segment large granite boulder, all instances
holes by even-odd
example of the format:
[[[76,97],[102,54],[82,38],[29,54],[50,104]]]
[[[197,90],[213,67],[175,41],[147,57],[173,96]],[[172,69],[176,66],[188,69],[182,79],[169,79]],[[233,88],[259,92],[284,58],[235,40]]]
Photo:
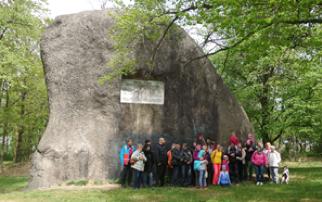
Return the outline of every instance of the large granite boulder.
[[[203,54],[201,50],[194,41],[182,29],[178,28],[169,35],[161,45],[155,61],[156,66],[152,71],[144,62],[138,65],[138,73],[127,77],[143,80],[147,79],[160,81],[164,82],[165,94],[164,105],[138,104],[128,104],[120,103],[120,89],[123,78],[117,78],[102,85],[98,84],[98,78],[112,70],[106,65],[113,55],[113,43],[108,35],[108,30],[113,24],[113,20],[107,11],[93,11],[57,17],[51,26],[46,29],[41,41],[41,54],[44,66],[48,91],[50,112],[48,125],[33,156],[31,173],[30,188],[48,187],[57,185],[64,181],[83,178],[88,179],[111,179],[118,177],[120,165],[118,159],[118,153],[121,146],[128,137],[132,137],[136,143],[143,142],[147,137],[156,142],[161,135],[169,141],[184,142],[192,143],[198,131],[220,143],[227,143],[228,136],[235,130],[242,140],[252,127],[243,109],[217,74],[213,66],[208,59],[197,60],[186,65],[182,62]],[[142,61],[152,55],[148,45],[138,45],[137,57]]]

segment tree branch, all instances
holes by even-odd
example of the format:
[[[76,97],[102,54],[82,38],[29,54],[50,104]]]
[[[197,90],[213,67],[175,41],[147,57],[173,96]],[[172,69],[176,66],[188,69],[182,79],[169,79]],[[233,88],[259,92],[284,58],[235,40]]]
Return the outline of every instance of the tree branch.
[[[161,37],[158,42],[153,51],[152,60],[153,63],[155,60],[155,59],[157,52],[161,45],[164,40],[164,39],[172,26],[173,26],[175,22],[179,17],[177,15],[168,25],[164,31]]]
[[[211,56],[224,51],[231,49],[236,47],[255,34],[273,25],[273,23],[270,23],[264,26],[259,29],[253,31],[247,34],[246,36],[239,40],[235,43],[233,45],[224,47],[217,50],[213,52],[210,52],[200,56],[194,58],[187,62],[184,66],[185,66],[196,60],[202,59],[204,58],[208,58],[206,57]]]
[[[279,134],[274,138],[271,140],[271,143],[273,143],[280,138],[281,138],[283,130],[281,130]]]
[[[322,19],[316,18],[312,18],[310,19],[294,20],[287,20],[277,21],[277,23],[290,24],[294,25],[301,24],[322,24]]]
[[[8,28],[6,26],[1,33],[0,36],[0,40],[2,40],[4,36],[4,35]]]
[[[213,6],[209,4],[204,3],[200,6],[195,5],[197,4],[191,4],[191,6],[186,8],[182,10],[176,11],[170,11],[170,10],[165,12],[164,14],[173,14],[178,15],[179,13],[183,13],[188,12],[193,10],[202,9],[200,8],[206,9],[208,10],[213,8]]]

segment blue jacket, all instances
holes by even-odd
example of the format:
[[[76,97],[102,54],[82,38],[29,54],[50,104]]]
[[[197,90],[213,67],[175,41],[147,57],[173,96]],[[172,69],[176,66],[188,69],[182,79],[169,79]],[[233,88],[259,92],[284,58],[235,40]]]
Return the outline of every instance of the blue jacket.
[[[194,169],[195,171],[199,171],[201,167],[201,161],[199,160],[194,160]],[[204,150],[200,150],[198,153],[198,159],[202,158],[204,156],[205,152]]]
[[[129,149],[128,144],[127,146],[126,144],[122,146],[119,157],[120,158],[120,162],[121,166],[124,166],[124,156],[127,155],[128,155],[128,160],[130,160],[129,151]],[[133,151],[132,150],[132,155],[136,149],[133,145],[132,147]],[[129,161],[128,163],[130,163]]]
[[[221,171],[223,172],[220,172],[218,183],[220,185],[227,185],[231,184],[230,177],[229,178],[229,174],[226,170],[226,172]]]

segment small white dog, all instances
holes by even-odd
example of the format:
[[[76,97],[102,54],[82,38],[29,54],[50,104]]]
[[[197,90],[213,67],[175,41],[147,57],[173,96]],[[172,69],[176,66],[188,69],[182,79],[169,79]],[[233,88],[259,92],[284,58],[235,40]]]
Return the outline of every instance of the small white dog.
[[[284,170],[283,171],[281,184],[286,183],[284,184],[288,184],[289,178],[289,170],[287,166],[284,166]]]

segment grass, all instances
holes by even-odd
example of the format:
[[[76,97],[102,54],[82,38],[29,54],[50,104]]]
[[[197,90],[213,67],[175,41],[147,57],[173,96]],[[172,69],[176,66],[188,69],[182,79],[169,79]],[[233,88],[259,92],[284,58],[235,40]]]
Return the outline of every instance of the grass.
[[[19,191],[25,187],[27,186],[28,177],[1,177],[0,175],[0,201],[2,197],[3,192],[4,193],[12,192],[17,191]]]
[[[221,202],[240,201],[311,201],[322,201],[322,161],[318,162],[298,163],[289,163],[291,178],[290,185],[278,185],[266,184],[261,187],[255,186],[252,182],[247,182],[243,184],[233,186],[229,188],[211,187],[207,190],[197,190],[193,188],[175,188],[171,187],[135,190],[130,188],[124,189],[118,189],[106,191],[100,190],[88,190],[70,191],[58,190],[22,192],[23,188],[27,185],[27,177],[0,177],[0,202],[60,202],[99,202],[120,201],[125,202],[129,201],[152,202],[170,201],[179,202],[201,202],[205,201],[210,202],[223,201]]]
[[[65,184],[68,185],[83,186],[84,186],[88,184],[88,180],[72,180],[74,181],[69,181]]]

